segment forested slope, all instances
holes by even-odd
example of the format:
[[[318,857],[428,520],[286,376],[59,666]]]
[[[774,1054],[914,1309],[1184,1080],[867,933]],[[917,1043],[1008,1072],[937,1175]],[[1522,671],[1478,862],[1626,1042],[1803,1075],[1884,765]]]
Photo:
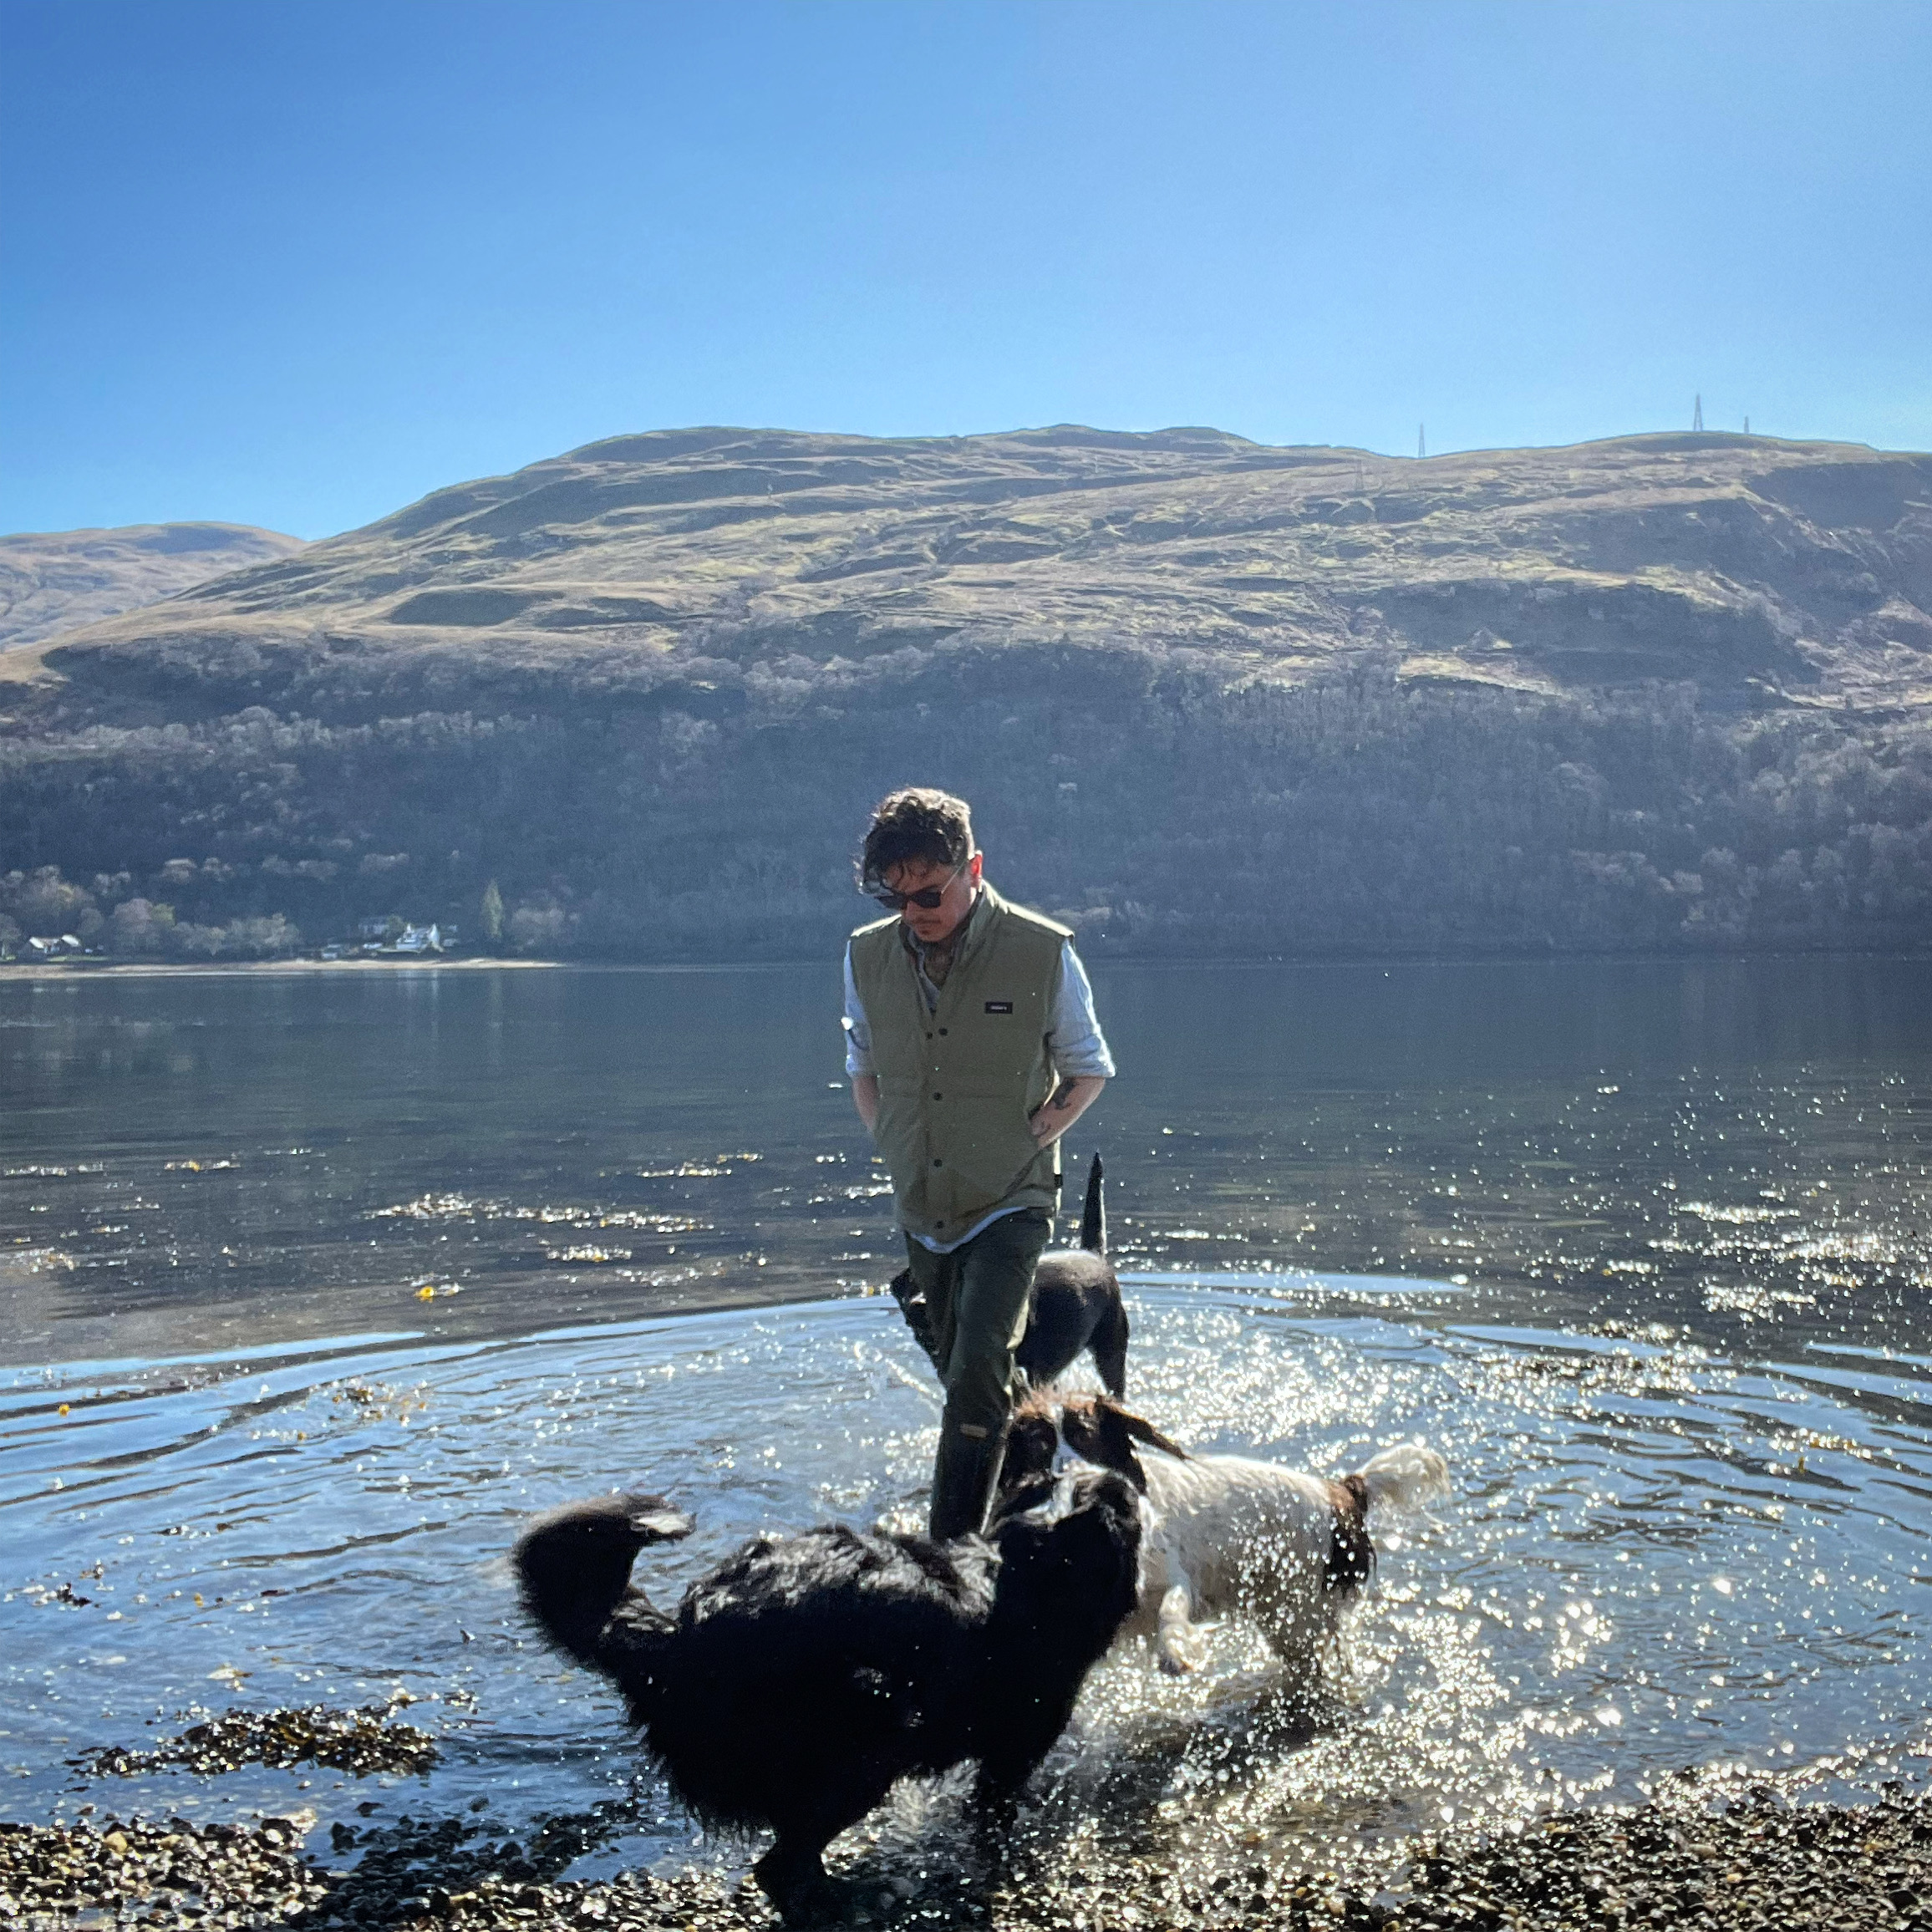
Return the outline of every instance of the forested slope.
[[[860,915],[847,861],[868,803],[892,783],[936,781],[974,797],[996,877],[1080,923],[1089,950],[1184,953],[1921,943],[1932,923],[1932,459],[1708,435],[1401,461],[1336,450],[1269,449],[1203,430],[1138,436],[1069,430],[914,442],[711,430],[629,437],[435,496],[375,525],[0,660],[0,917],[34,932],[90,923],[122,950],[250,951],[333,935],[367,913],[455,918],[475,938],[489,882],[503,902],[506,948],[665,958],[787,954],[826,948]]]

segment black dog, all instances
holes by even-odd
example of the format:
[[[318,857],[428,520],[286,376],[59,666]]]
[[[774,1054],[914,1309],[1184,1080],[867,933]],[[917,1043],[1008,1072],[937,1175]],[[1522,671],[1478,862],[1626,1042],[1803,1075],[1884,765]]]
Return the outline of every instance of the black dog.
[[[531,1527],[513,1556],[526,1608],[556,1646],[613,1680],[679,1797],[706,1823],[774,1828],[777,1841],[754,1868],[760,1884],[788,1921],[839,1909],[821,1858],[826,1843],[878,1803],[896,1780],[978,1759],[982,1825],[1009,1818],[1021,1787],[1064,1729],[1083,1680],[1135,1604],[1141,1530],[1137,1497],[1115,1472],[1089,1470],[1024,1486],[988,1534],[939,1545],[919,1536],[862,1534],[841,1526],[754,1540],[686,1593],[674,1617],[658,1612],[628,1580],[638,1549],[689,1534],[691,1521],[658,1497],[625,1495],[567,1505]]]
[[[1124,1399],[1129,1328],[1114,1267],[1106,1256],[1102,1163],[1096,1154],[1091,1164],[1077,1248],[1050,1250],[1041,1255],[1035,1273],[1027,1328],[1015,1355],[1016,1365],[1036,1389],[1058,1379],[1084,1350],[1090,1350],[1104,1385],[1116,1400]],[[897,1276],[890,1286],[916,1336],[930,1350],[924,1302],[908,1269]]]
[[[1116,1400],[1124,1399],[1129,1326],[1115,1269],[1106,1255],[1102,1164],[1096,1153],[1090,1166],[1077,1249],[1051,1250],[1043,1254],[1035,1269],[1028,1326],[1014,1360],[1036,1389],[1056,1380],[1085,1348],[1090,1350],[1104,1385]]]

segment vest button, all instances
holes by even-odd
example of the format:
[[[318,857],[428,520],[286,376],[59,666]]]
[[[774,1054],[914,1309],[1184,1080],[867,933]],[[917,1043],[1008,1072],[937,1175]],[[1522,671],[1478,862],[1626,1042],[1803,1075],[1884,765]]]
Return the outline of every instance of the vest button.
[[[935,1101],[943,1100],[943,1095],[938,1092],[935,1092],[933,1096]]]
[[[933,1166],[936,1168],[940,1167],[943,1164],[943,1160],[936,1157],[933,1162]]]
[[[947,1028],[943,1027],[938,1029],[939,1034],[943,1036],[946,1035],[948,1031]],[[929,1034],[928,1038],[932,1037]]]

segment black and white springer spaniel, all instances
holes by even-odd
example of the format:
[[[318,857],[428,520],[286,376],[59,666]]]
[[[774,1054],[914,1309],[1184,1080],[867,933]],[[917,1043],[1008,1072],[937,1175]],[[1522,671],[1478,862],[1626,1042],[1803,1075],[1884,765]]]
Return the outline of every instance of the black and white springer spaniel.
[[[1107,1396],[1041,1391],[1029,1396],[1015,1411],[1001,1478],[1002,1497],[1023,1500],[1070,1464],[1094,1464],[1117,1472],[1142,1493],[1148,1508],[1137,1603],[1118,1634],[1151,1639],[1162,1670],[1177,1675],[1198,1667],[1195,1622],[1232,1614],[1255,1624],[1282,1660],[1303,1670],[1314,1665],[1371,1573],[1376,1556],[1366,1522],[1372,1504],[1414,1508],[1448,1489],[1447,1467],[1440,1454],[1419,1442],[1400,1443],[1372,1457],[1359,1472],[1330,1479],[1241,1456],[1192,1454]]]

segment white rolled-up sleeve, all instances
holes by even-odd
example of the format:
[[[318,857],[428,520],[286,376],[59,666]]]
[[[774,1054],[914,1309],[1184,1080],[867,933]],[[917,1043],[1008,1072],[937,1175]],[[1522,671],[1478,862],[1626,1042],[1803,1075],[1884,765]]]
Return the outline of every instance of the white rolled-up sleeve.
[[[846,1070],[852,1078],[875,1072],[871,1050],[872,1045],[868,1022],[856,984],[849,943],[843,961],[844,1011],[842,1021],[846,1040]]]
[[[1062,1078],[1097,1077],[1109,1080],[1116,1075],[1115,1064],[1095,1013],[1091,987],[1083,965],[1070,943],[1062,947],[1060,974],[1047,1043],[1056,1070]]]

